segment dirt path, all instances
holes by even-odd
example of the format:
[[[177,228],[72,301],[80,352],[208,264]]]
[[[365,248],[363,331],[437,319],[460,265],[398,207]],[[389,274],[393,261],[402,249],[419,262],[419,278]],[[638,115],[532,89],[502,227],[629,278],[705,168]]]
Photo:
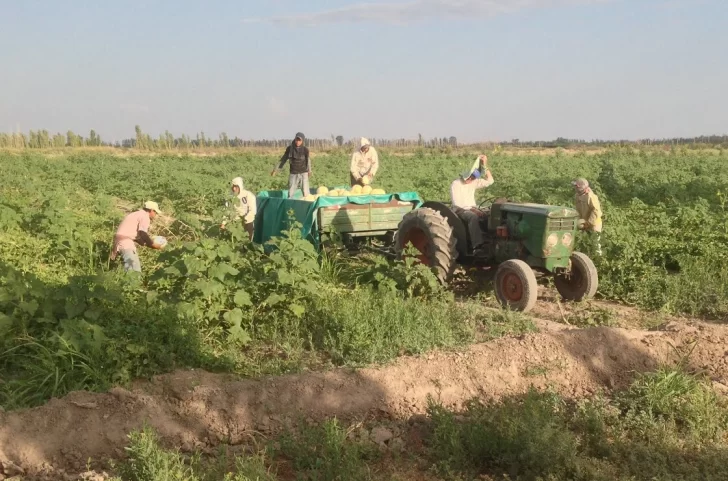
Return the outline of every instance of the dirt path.
[[[582,397],[603,388],[609,389],[626,385],[636,372],[652,369],[662,362],[672,363],[677,359],[676,352],[687,351],[695,340],[699,341],[690,358],[692,368],[706,370],[719,385],[728,384],[728,327],[697,323],[670,323],[661,331],[637,331],[611,328],[571,329],[546,321],[538,321],[542,332],[517,338],[507,338],[452,353],[434,353],[420,357],[401,358],[387,366],[357,370],[341,370],[248,380],[198,371],[187,371],[158,376],[150,382],[140,383],[131,390],[118,388],[103,394],[77,392],[34,409],[0,414],[0,462],[11,461],[31,474],[61,468],[79,472],[91,457],[93,464],[122,456],[127,433],[147,423],[154,427],[168,443],[189,450],[213,446],[223,443],[236,444],[243,442],[251,431],[270,432],[297,421],[300,416],[315,420],[331,416],[350,419],[374,414],[404,417],[425,412],[428,394],[455,408],[474,396],[493,398],[522,393],[531,385],[542,387],[551,386],[567,397]]]

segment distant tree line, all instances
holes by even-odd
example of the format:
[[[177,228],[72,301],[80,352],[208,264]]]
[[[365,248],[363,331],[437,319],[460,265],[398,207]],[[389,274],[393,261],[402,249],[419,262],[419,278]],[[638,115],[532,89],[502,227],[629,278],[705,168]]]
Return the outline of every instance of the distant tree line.
[[[270,148],[284,148],[291,143],[291,139],[281,139],[245,140],[236,136],[231,138],[224,132],[219,134],[217,138],[208,136],[203,132],[197,133],[194,138],[185,134],[175,136],[167,130],[155,138],[143,131],[137,124],[134,137],[112,142],[106,142],[92,129],[86,138],[69,130],[66,134],[57,133],[52,135],[46,130],[32,130],[27,134],[19,132],[13,133],[0,133],[0,148],[29,149],[98,146],[145,150],[181,150],[205,148],[243,148],[247,147]],[[521,141],[517,139],[501,142],[489,142],[490,144],[528,148],[571,148],[593,146],[632,145],[673,145],[720,146],[728,149],[728,135],[713,135],[688,138],[647,139],[633,140],[593,140],[559,138],[546,141]],[[456,147],[460,144],[455,136],[425,139],[420,133],[417,139],[382,139],[370,138],[372,145],[395,148],[429,148]],[[346,139],[341,134],[324,139],[306,139],[307,145],[313,149],[324,149],[341,147],[356,148],[359,144],[359,137]]]
[[[0,133],[0,148],[52,148],[94,146],[111,145],[102,141],[100,136],[92,129],[88,137],[84,137],[69,130],[65,135],[58,133],[51,136],[47,130],[29,131],[28,135],[19,132],[15,133]]]
[[[145,150],[170,149],[182,149],[208,147],[215,148],[266,147],[284,148],[291,143],[292,139],[282,139],[244,140],[237,137],[230,138],[227,133],[223,132],[217,138],[207,137],[203,131],[192,138],[186,134],[176,138],[167,130],[157,138],[152,137],[141,130],[140,126],[136,125],[135,130],[136,137],[122,140],[120,146],[126,148],[135,148]],[[395,139],[379,139],[373,138],[369,139],[372,145],[396,147],[420,146],[424,147],[457,146],[457,140],[454,136],[424,140],[420,134],[419,140]],[[341,135],[336,136],[332,135],[329,139],[306,138],[306,144],[311,148],[321,148],[342,147],[346,146],[355,147],[359,145],[359,137],[347,140]]]
[[[509,142],[499,142],[500,145],[506,145],[523,147],[540,148],[571,148],[585,146],[642,145],[699,145],[720,146],[728,148],[728,135],[712,135],[710,136],[705,136],[682,138],[645,139],[631,140],[607,140],[593,139],[588,141],[583,139],[569,139],[560,137],[554,140],[548,141],[521,141],[518,139],[514,139]]]

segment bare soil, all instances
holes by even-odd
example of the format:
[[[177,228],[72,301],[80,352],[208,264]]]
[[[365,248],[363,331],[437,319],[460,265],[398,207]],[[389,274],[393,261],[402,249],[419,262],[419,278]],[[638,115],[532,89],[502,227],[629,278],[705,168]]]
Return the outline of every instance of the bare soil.
[[[672,321],[652,331],[600,327],[580,330],[547,320],[537,320],[541,332],[514,338],[505,338],[456,352],[434,352],[423,356],[400,358],[388,365],[357,370],[341,369],[251,380],[199,371],[179,371],[134,384],[130,389],[116,388],[107,393],[75,392],[36,408],[0,414],[0,467],[19,468],[36,480],[44,473],[84,472],[89,458],[93,467],[103,468],[108,460],[123,458],[128,433],[148,424],[155,428],[169,446],[176,446],[186,451],[205,450],[222,444],[237,445],[245,443],[253,433],[272,433],[302,421],[313,422],[334,416],[351,421],[378,417],[403,420],[425,413],[429,395],[455,410],[474,397],[492,399],[524,393],[531,385],[540,388],[550,387],[568,398],[577,398],[627,385],[637,372],[651,370],[663,363],[673,364],[694,347],[689,359],[691,369],[707,373],[718,388],[725,391],[728,384],[728,327],[694,321]]]

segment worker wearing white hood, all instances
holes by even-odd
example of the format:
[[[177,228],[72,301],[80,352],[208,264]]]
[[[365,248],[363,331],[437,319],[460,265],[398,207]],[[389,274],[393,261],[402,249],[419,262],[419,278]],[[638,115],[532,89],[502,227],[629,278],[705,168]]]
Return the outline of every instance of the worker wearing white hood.
[[[231,187],[233,198],[233,204],[231,207],[231,221],[234,222],[242,219],[243,225],[251,240],[252,240],[254,231],[254,222],[257,211],[256,197],[252,192],[245,190],[242,177],[235,177],[231,183]],[[224,230],[228,221],[226,218],[220,227]]]
[[[379,161],[377,152],[368,139],[362,137],[360,140],[360,146],[352,155],[350,169],[350,176],[351,186],[360,185],[364,186],[372,184],[379,168]]]

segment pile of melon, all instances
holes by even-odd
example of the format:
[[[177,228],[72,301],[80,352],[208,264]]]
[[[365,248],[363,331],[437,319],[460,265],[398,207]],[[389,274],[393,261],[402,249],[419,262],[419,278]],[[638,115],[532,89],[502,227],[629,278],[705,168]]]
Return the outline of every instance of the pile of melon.
[[[363,187],[359,185],[354,185],[350,190],[342,189],[337,189],[329,190],[327,187],[323,186],[318,187],[315,195],[309,195],[304,197],[303,200],[310,201],[314,201],[319,197],[325,196],[334,197],[343,197],[365,195],[384,195],[387,193],[382,189],[375,189],[368,185]]]

